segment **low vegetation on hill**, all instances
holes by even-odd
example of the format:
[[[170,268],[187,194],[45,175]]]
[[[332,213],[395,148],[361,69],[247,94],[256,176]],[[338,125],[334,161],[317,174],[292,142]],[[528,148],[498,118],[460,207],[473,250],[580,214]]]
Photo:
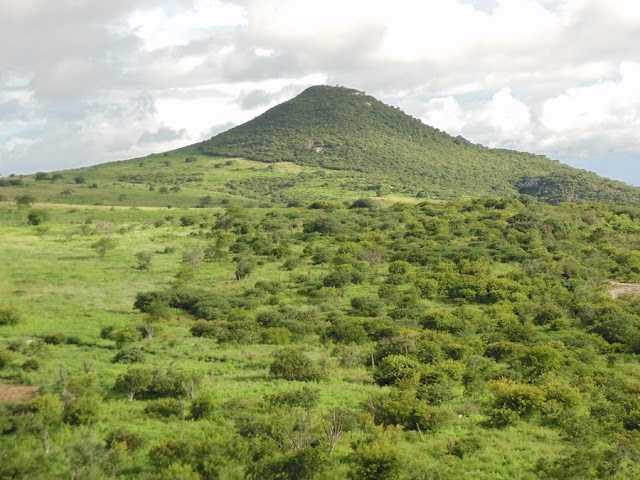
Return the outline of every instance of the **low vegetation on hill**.
[[[273,108],[251,121],[220,134],[196,147],[205,155],[240,157],[263,162],[291,162],[301,165],[362,174],[381,191],[451,199],[463,196],[515,196],[519,193],[527,193],[549,203],[585,200],[640,204],[640,190],[615,181],[605,179],[589,172],[577,170],[542,156],[501,149],[489,149],[430,127],[403,112],[359,91],[342,87],[316,86],[308,89],[296,97]]]
[[[546,205],[529,196],[395,204],[369,197],[295,202],[283,207],[259,200],[213,194],[210,202],[194,187],[175,192],[166,193],[145,190],[146,198],[182,198],[189,208],[107,208],[36,203],[37,197],[0,203],[0,387],[32,386],[37,394],[0,404],[0,478],[350,479],[528,479],[634,479],[640,477],[640,366],[640,297],[609,294],[610,282],[640,282],[640,208],[593,203]],[[15,191],[42,197],[34,182],[66,182],[28,179]],[[70,198],[98,179],[91,169]]]

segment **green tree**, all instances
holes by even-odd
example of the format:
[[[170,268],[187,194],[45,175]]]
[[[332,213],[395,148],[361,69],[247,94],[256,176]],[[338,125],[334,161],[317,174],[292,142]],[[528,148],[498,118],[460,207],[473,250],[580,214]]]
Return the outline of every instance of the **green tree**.
[[[132,401],[138,393],[142,392],[149,388],[154,380],[155,375],[154,370],[149,367],[133,367],[116,379],[115,386],[115,390],[127,394],[127,400]]]
[[[49,453],[50,449],[50,432],[61,424],[63,419],[63,403],[57,395],[50,393],[45,393],[31,400],[27,405],[27,411],[30,417],[30,426],[39,433],[45,453]]]

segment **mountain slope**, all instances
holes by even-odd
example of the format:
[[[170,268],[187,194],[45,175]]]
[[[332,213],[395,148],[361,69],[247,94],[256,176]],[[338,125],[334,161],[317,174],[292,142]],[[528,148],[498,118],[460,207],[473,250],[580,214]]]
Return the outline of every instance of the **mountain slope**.
[[[587,200],[597,200],[620,203],[640,203],[640,190],[590,173],[572,168],[542,156],[501,149],[489,149],[469,142],[461,137],[454,137],[424,124],[420,121],[359,91],[342,87],[316,86],[308,89],[296,97],[273,108],[253,120],[218,135],[199,145],[200,152],[210,156],[242,157],[263,162],[293,162],[301,165],[366,174],[367,180],[379,188],[400,193],[433,195],[441,197],[530,194],[548,202]]]

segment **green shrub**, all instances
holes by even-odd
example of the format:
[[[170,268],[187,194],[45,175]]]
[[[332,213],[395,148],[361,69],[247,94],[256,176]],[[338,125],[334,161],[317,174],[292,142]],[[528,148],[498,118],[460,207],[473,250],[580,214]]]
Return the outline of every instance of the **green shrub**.
[[[0,326],[17,325],[22,319],[21,315],[15,307],[6,307],[0,310]]]
[[[383,305],[382,301],[376,296],[369,295],[367,296],[356,297],[351,300],[351,305],[355,313],[362,316],[369,317],[375,317],[380,315]]]
[[[145,356],[143,351],[137,348],[123,348],[116,354],[112,360],[112,363],[121,363],[125,364],[142,363],[145,361]]]
[[[185,407],[183,402],[174,398],[164,398],[148,402],[145,408],[145,413],[153,417],[167,419],[176,419],[184,417],[184,411]]]
[[[33,225],[35,226],[39,225],[48,219],[48,215],[46,211],[39,209],[33,210],[27,215],[27,221],[29,225]]]
[[[384,357],[377,366],[373,374],[374,379],[380,386],[392,385],[401,381],[416,383],[420,377],[420,364],[415,360],[403,355],[393,354]]]
[[[140,448],[144,443],[143,437],[138,433],[124,428],[120,428],[108,434],[105,440],[107,448],[112,449],[118,444],[124,445],[128,451],[134,451]]]
[[[65,340],[66,336],[62,333],[58,332],[59,333],[55,333],[49,334],[43,337],[43,341],[48,344],[53,345],[57,345],[62,344]]]
[[[86,425],[94,423],[98,420],[100,411],[102,406],[102,399],[97,393],[91,392],[87,392],[65,403],[64,412],[64,422],[73,425]]]
[[[264,398],[267,404],[273,407],[281,407],[285,406],[291,408],[299,407],[309,411],[315,407],[318,403],[320,398],[320,393],[319,389],[306,386],[299,389],[269,395]]]
[[[5,349],[1,350],[0,351],[0,369],[5,368],[11,361],[13,357],[13,356],[9,350],[3,350]]]
[[[274,359],[270,366],[270,372],[273,377],[293,381],[308,381],[319,380],[322,376],[319,367],[306,355],[300,350],[296,348],[286,348],[273,353]]]
[[[197,397],[192,401],[190,409],[190,417],[195,420],[213,419],[216,415],[218,411],[218,404],[213,396],[209,394],[210,395],[201,395]]]
[[[39,370],[40,366],[38,361],[35,359],[28,359],[23,363],[21,368],[25,371],[35,371]],[[1,363],[0,365],[0,369],[2,367]]]

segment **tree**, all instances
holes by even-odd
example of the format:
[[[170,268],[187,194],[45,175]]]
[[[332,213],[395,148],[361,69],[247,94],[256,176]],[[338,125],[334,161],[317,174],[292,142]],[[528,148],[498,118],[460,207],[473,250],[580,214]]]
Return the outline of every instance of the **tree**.
[[[30,415],[31,427],[39,432],[42,443],[45,453],[49,453],[50,449],[50,431],[62,423],[63,415],[63,404],[59,397],[51,393],[45,393],[31,400],[27,405],[27,411]]]
[[[252,261],[246,260],[239,260],[236,265],[235,277],[237,281],[239,281],[249,277],[253,271],[255,265]]]
[[[126,393],[129,401],[134,399],[135,395],[149,388],[154,379],[154,370],[148,367],[135,367],[129,369],[127,372],[117,377],[115,385],[116,391]]]
[[[116,247],[117,243],[115,239],[108,237],[103,237],[91,245],[91,246],[96,252],[100,258],[104,258],[108,252],[112,250]]]

